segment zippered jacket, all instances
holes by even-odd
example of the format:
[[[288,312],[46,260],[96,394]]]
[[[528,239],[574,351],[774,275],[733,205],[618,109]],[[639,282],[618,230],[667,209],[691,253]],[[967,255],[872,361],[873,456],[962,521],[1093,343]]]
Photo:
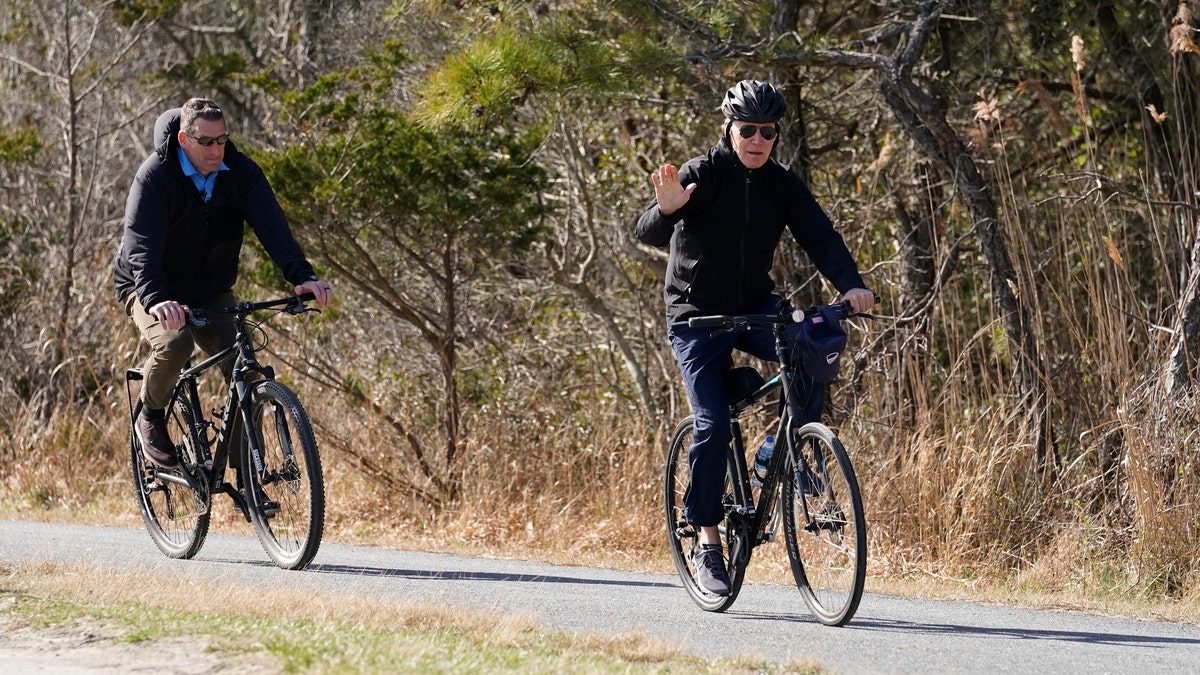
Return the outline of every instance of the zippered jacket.
[[[249,225],[286,280],[294,285],[317,277],[296,240],[261,168],[249,157],[239,152],[231,141],[226,143],[223,161],[229,170],[219,171],[208,203],[190,178],[184,174],[178,157],[179,107],[161,114],[155,123],[155,151],[139,166],[127,199],[123,232],[114,265],[114,283],[118,301],[135,292],[145,310],[167,300],[196,306],[220,294],[231,291],[236,281],[245,225]]]
[[[772,159],[758,169],[748,170],[737,157],[727,138],[723,138],[713,149],[684,163],[679,171],[681,185],[698,184],[686,205],[665,218],[655,202],[638,218],[635,234],[644,243],[659,247],[670,246],[664,292],[668,324],[701,315],[744,313],[762,304],[775,290],[771,275],[775,252],[785,226],[821,273],[841,292],[865,286],[854,260],[841,237],[802,179],[792,169]]]

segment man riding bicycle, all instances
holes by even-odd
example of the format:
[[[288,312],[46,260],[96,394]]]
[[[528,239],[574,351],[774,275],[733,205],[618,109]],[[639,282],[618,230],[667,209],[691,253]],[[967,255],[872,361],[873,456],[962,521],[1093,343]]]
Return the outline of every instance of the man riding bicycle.
[[[234,324],[229,320],[213,320],[204,328],[187,328],[184,323],[189,306],[235,305],[232,289],[236,280],[244,227],[247,223],[297,294],[312,292],[319,307],[327,307],[332,299],[332,285],[319,279],[290,231],[287,221],[261,168],[232,144],[223,111],[211,100],[193,97],[181,107],[165,111],[155,122],[154,151],[140,166],[128,195],[122,236],[114,265],[115,294],[152,349],[143,369],[142,414],[134,424],[146,457],[163,469],[178,465],[175,448],[167,433],[165,412],[177,376],[198,343],[210,355],[235,341]],[[233,363],[225,363],[226,378]]]
[[[874,305],[874,294],[867,290],[852,255],[803,180],[793,170],[771,158],[786,109],[784,98],[771,84],[745,79],[729,89],[722,101],[723,135],[715,147],[677,167],[666,163],[650,175],[656,199],[637,221],[636,234],[644,244],[670,247],[664,293],[670,338],[695,418],[695,442],[689,450],[690,479],[684,501],[687,522],[699,532],[700,544],[693,564],[700,584],[711,593],[727,596],[731,591],[718,526],[723,518],[722,502],[730,435],[728,372],[732,351],[736,348],[764,360],[777,361],[773,334],[760,329],[736,334],[713,335],[712,329],[690,329],[685,322],[689,317],[716,314],[773,313],[780,302],[770,275],[777,246],[785,226],[816,266],[851,304],[855,313],[866,312]],[[807,419],[799,422],[819,420],[824,390],[800,370],[796,384]]]

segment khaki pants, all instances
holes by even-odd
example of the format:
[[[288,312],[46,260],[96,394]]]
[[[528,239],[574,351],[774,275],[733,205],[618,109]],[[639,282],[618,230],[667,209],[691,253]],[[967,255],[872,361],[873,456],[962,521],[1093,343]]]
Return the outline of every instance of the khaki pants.
[[[145,311],[134,292],[124,298],[125,309],[138,328],[141,335],[150,345],[151,353],[143,366],[143,384],[140,397],[145,407],[153,409],[164,409],[167,405],[179,373],[198,345],[205,354],[211,355],[232,344],[236,338],[236,329],[231,317],[212,317],[206,326],[198,328],[189,325],[178,331],[165,331],[156,319]],[[230,292],[213,297],[200,306],[206,307],[229,306],[236,303],[236,297]],[[223,375],[227,381],[232,371],[233,361],[229,360],[222,364]]]
[[[236,327],[231,316],[210,317],[205,327],[188,326],[178,331],[164,331],[157,320],[147,313],[133,293],[124,299],[126,311],[136,324],[142,336],[150,345],[152,352],[143,366],[143,385],[140,397],[145,407],[159,409],[167,407],[179,373],[198,345],[205,354],[213,355],[236,341]],[[235,424],[231,439],[228,467],[239,470],[243,439],[240,424]],[[233,292],[212,297],[198,307],[221,307],[234,305],[237,301]],[[234,359],[229,359],[221,364],[222,376],[227,383],[232,373]],[[260,374],[247,372],[246,381],[260,379]]]

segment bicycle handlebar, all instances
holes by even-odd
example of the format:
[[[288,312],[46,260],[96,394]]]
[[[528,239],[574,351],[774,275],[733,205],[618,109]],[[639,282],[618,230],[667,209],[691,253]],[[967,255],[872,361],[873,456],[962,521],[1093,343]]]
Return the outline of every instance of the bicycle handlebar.
[[[687,319],[687,325],[692,328],[722,328],[733,331],[746,330],[753,324],[762,325],[779,325],[802,321],[806,317],[817,313],[819,306],[813,306],[808,308],[775,314],[717,315],[694,317]],[[851,303],[846,301],[829,305],[835,312],[839,319],[845,319],[853,315]],[[875,295],[874,300],[876,304],[880,302],[879,296]],[[871,317],[866,312],[857,316]]]
[[[208,317],[220,315],[239,315],[244,316],[259,310],[281,307],[290,314],[299,314],[309,310],[304,303],[315,300],[315,296],[311,291],[298,295],[293,295],[266,301],[241,303],[232,306],[204,308],[189,308],[188,313],[188,323],[199,328],[208,324]]]

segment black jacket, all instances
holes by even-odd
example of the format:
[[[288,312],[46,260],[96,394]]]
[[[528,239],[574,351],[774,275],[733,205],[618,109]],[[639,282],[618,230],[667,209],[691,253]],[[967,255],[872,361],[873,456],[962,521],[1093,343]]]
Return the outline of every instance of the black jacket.
[[[637,219],[636,234],[642,242],[655,246],[671,246],[664,292],[668,323],[695,316],[750,311],[773,294],[775,285],[770,276],[776,250],[785,225],[822,274],[841,292],[865,285],[845,243],[804,182],[790,168],[771,159],[760,169],[746,170],[726,137],[706,154],[687,161],[679,170],[681,185],[698,184],[687,204],[667,217],[662,216],[655,202]]]
[[[139,166],[127,199],[123,233],[114,266],[115,291],[119,301],[134,291],[146,310],[168,299],[195,306],[232,289],[236,281],[245,223],[249,224],[262,245],[290,283],[295,285],[315,277],[313,270],[290,231],[287,221],[261,168],[229,142],[225,146],[224,161],[229,170],[219,172],[208,204],[183,170],[178,159],[180,111],[177,107],[160,115],[155,126],[155,151]]]

